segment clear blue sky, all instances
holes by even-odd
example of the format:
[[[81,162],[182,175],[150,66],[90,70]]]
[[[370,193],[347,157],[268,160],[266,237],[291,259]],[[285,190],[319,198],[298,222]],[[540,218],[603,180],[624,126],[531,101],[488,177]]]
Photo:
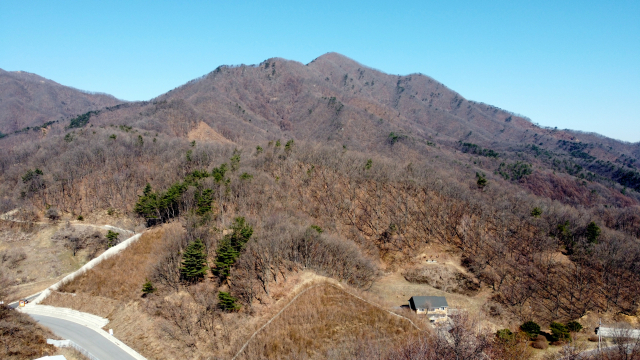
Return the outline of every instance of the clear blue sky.
[[[633,142],[640,141],[640,1],[421,1],[173,1],[23,1],[3,0],[0,9],[0,69],[32,72],[66,85],[86,90],[106,92],[127,100],[147,100],[225,64],[252,64],[277,56],[306,63],[326,52],[336,51],[374,68],[393,74],[425,73],[466,97],[525,115],[541,125],[590,131]]]

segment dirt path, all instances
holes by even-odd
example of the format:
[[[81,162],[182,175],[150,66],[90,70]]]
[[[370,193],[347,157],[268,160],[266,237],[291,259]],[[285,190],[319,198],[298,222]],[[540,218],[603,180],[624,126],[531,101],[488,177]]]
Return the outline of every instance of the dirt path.
[[[409,322],[413,327],[419,331],[425,331],[419,328],[412,320],[404,316],[395,313],[361,297],[351,293],[339,285],[335,285],[327,281],[310,287],[299,293],[290,300],[284,307],[257,330],[254,332],[232,359],[234,360],[241,355],[244,350],[255,336],[281,315],[282,313],[302,295],[312,289],[322,286],[330,286],[335,288],[350,296],[357,298],[357,299],[392,315],[403,319]],[[307,282],[304,282],[297,287],[304,286]]]

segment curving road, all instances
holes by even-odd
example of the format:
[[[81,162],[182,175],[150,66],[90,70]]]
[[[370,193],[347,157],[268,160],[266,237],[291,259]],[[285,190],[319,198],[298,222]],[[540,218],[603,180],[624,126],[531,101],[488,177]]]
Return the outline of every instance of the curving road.
[[[136,360],[136,359],[107,339],[103,335],[92,329],[72,322],[56,318],[38,315],[29,315],[42,325],[48,328],[61,338],[71,340],[85,349],[100,360]]]
[[[18,307],[19,305],[19,300],[8,304],[7,306],[14,309]],[[22,299],[24,299],[30,301],[34,299],[42,293],[38,293],[33,295],[32,295],[28,297]]]

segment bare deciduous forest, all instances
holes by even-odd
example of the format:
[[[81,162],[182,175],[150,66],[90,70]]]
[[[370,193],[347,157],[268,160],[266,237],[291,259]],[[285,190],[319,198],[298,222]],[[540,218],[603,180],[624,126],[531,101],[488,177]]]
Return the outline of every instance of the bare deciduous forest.
[[[637,316],[640,291],[640,175],[636,162],[640,157],[640,146],[588,134],[540,127],[519,116],[487,105],[471,102],[422,74],[401,77],[382,74],[335,54],[328,54],[307,65],[272,58],[257,66],[224,67],[148,102],[116,105],[73,118],[70,124],[50,124],[45,132],[29,131],[0,138],[0,214],[21,207],[32,219],[89,216],[105,212],[137,221],[139,228],[152,227],[130,250],[101,264],[46,301],[88,311],[92,307],[124,330],[127,316],[137,313],[147,326],[158,328],[146,341],[127,335],[134,347],[150,358],[160,358],[166,349],[153,348],[164,340],[193,357],[232,356],[259,326],[318,275],[385,306],[394,307],[366,291],[385,273],[402,271],[406,280],[469,296],[487,290],[490,303],[503,308],[511,322],[566,323],[592,313]],[[302,295],[304,305],[295,303],[267,334],[257,336],[246,350],[245,358],[446,358],[453,352],[474,360],[487,354],[496,359],[531,357],[527,338],[496,339],[486,331],[472,331],[480,320],[466,313],[457,318],[449,335],[414,331],[403,321],[389,323],[375,306],[363,314],[340,313],[339,307],[357,308],[355,300],[333,288],[320,286]],[[434,243],[458,259],[462,270],[446,273],[419,268],[421,256]],[[466,337],[464,348],[451,348],[450,337]],[[185,269],[188,260],[205,265],[200,273]],[[306,332],[319,335],[316,340],[291,335]],[[297,323],[306,316],[318,327],[302,330],[311,323]],[[198,242],[203,243],[203,258],[199,258]],[[103,239],[90,246],[107,246]],[[462,286],[446,286],[453,279]],[[63,293],[77,293],[73,300]],[[385,320],[388,328],[377,328]]]

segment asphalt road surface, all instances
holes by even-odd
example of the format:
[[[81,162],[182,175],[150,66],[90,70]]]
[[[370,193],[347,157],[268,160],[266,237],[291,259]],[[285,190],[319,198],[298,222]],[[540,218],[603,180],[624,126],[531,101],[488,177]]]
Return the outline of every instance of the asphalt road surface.
[[[19,301],[15,301],[15,302],[8,304],[9,307],[14,309],[18,307],[19,305]],[[37,296],[41,294],[39,293],[32,295],[26,298],[25,299],[30,301],[37,297]],[[24,300],[23,298],[22,300]]]
[[[61,338],[71,340],[88,351],[100,360],[136,360],[130,355],[116,345],[109,341],[105,337],[93,330],[84,326],[65,320],[45,316],[35,315],[29,315],[39,323],[49,329]]]

